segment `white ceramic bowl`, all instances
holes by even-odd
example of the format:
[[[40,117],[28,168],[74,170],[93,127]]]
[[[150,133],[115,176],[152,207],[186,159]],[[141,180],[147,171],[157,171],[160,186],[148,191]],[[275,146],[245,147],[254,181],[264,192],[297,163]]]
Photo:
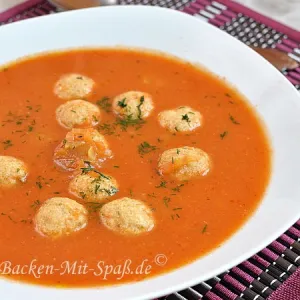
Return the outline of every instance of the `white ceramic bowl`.
[[[300,218],[300,187],[299,183],[300,161],[300,97],[298,92],[279,72],[260,56],[235,39],[212,26],[180,12],[160,8],[136,6],[137,7],[107,7],[64,13],[32,19],[1,27],[0,32],[1,47],[0,64],[5,63],[28,54],[73,47],[92,46],[114,46],[118,45],[159,50],[179,57],[194,63],[200,63],[213,72],[225,78],[239,89],[253,104],[264,121],[269,132],[274,152],[272,177],[266,194],[259,208],[247,223],[221,247],[191,264],[164,275],[141,282],[105,288],[69,289],[58,289],[24,284],[0,279],[0,289],[2,298],[12,300],[29,299],[58,300],[73,299],[106,300],[147,299],[170,293],[198,283],[222,272],[246,259],[269,244]]]

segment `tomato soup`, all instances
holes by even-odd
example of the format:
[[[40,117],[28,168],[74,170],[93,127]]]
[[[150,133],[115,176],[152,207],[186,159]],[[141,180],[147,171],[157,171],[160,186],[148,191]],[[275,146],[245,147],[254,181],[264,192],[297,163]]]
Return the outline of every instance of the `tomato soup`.
[[[70,51],[46,54],[22,60],[0,69],[0,126],[0,155],[14,157],[25,163],[28,173],[25,179],[9,187],[0,187],[0,264],[1,273],[13,279],[54,286],[97,286],[137,281],[173,270],[191,262],[218,247],[240,228],[254,212],[263,196],[269,181],[271,151],[265,131],[254,110],[236,90],[210,73],[186,62],[158,54],[122,49],[82,49]],[[86,173],[95,166],[85,160],[71,171],[61,168],[54,160],[58,145],[64,146],[66,136],[71,130],[57,121],[57,108],[67,102],[55,94],[55,86],[62,75],[79,74],[93,80],[94,84],[90,93],[80,99],[98,106],[100,116],[92,127],[104,138],[111,153],[97,166],[98,174],[107,174],[113,177],[118,188],[102,201],[86,200],[83,193],[81,199],[70,192],[69,186],[75,175]],[[87,211],[85,227],[59,237],[50,237],[37,231],[36,216],[47,199],[55,197],[69,198],[80,204]],[[140,234],[123,234],[110,229],[98,215],[104,204],[125,197],[137,200],[152,213],[149,228]],[[168,168],[161,171],[159,165],[165,150],[185,148],[202,149],[209,161],[207,172],[193,178],[172,177],[173,157]],[[152,103],[147,118],[141,117],[142,107],[146,102],[146,96],[141,96],[136,118],[121,119],[114,111],[113,100],[119,95],[129,91],[140,91],[151,97]],[[187,131],[170,130],[159,121],[159,116],[164,111],[177,109],[184,106],[192,109],[191,115],[184,113],[177,120],[186,122]],[[121,109],[129,105],[126,96],[115,104]],[[198,125],[190,129],[192,116],[196,112]]]

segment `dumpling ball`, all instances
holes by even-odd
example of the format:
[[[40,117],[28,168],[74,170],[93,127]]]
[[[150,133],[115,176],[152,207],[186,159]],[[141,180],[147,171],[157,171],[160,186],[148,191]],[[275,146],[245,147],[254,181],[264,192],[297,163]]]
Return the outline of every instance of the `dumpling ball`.
[[[3,188],[8,187],[6,188],[12,187],[18,184],[19,183],[23,183],[26,181],[28,173],[27,167],[23,161],[11,156],[0,156],[0,188]]]
[[[115,97],[113,101],[113,109],[115,114],[121,118],[125,119],[129,118],[133,120],[144,119],[148,117],[151,113],[154,107],[151,95],[143,92],[137,91],[128,91],[130,92],[123,93]]]
[[[62,197],[55,197],[49,199],[42,204],[37,213],[34,220],[37,231],[41,234],[48,237],[55,238],[63,236],[69,235],[86,227],[88,220],[88,212],[84,206],[71,199]]]
[[[65,128],[70,129],[74,127],[85,128],[96,126],[99,122],[100,118],[100,109],[95,105],[89,102],[82,100],[73,100],[65,103],[59,106],[56,110],[56,118],[59,124]]]
[[[201,113],[187,106],[182,106],[175,109],[163,111],[159,113],[158,118],[160,125],[168,130],[173,133],[178,132],[189,132],[194,130],[202,125],[202,118]]]
[[[93,80],[90,78],[86,76],[79,74],[74,73],[70,74],[66,74],[60,77],[60,78],[56,83],[54,87],[54,94],[60,98],[65,100],[82,99],[86,98],[91,93],[93,89],[95,84]]]
[[[100,172],[94,169],[89,172],[87,167],[86,169],[82,169],[82,173],[75,176],[72,180],[69,185],[69,191],[76,196],[86,201],[91,202],[101,202],[106,199],[114,195],[118,192],[118,185],[116,179],[109,175]]]
[[[185,180],[189,180],[198,177],[207,175],[211,168],[212,163],[210,158],[208,154],[204,151],[198,148],[190,147],[181,147],[167,150],[162,153],[159,159],[158,166],[158,170],[161,175],[169,175],[174,178],[181,181]]]
[[[54,161],[58,166],[67,171],[73,171],[78,168],[82,165],[84,161],[89,161],[92,165],[99,166],[108,158],[112,157],[112,151],[110,150],[107,142],[103,135],[100,134],[97,130],[92,128],[84,129],[73,128],[72,130],[68,132],[64,140],[59,144],[55,150],[54,155]]]
[[[155,224],[155,221],[151,209],[145,204],[141,201],[125,197],[110,202],[102,206],[99,212],[101,222],[109,229],[120,234],[127,235],[138,235],[152,230]]]

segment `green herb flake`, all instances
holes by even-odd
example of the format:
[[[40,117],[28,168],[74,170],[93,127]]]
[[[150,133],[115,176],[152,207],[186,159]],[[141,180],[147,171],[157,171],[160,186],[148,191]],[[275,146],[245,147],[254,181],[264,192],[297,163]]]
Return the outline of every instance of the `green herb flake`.
[[[91,202],[87,202],[86,205],[88,209],[89,212],[97,212],[104,204],[105,203]]]
[[[40,200],[35,200],[32,205],[29,206],[35,210],[41,205],[41,204]]]
[[[82,199],[85,199],[86,195],[85,193],[81,191],[82,192],[79,192],[80,195]]]
[[[174,188],[171,189],[176,192],[180,192],[182,187],[185,185],[183,184],[181,184],[179,185]]]
[[[229,115],[229,117],[233,124],[237,125],[241,124],[231,115]]]
[[[184,120],[188,123],[192,122],[191,121],[188,115],[189,114],[184,114],[186,115],[182,115],[182,120]],[[176,129],[176,128],[175,127],[175,129]]]
[[[43,187],[41,182],[36,182],[37,187],[40,189],[42,189],[42,187]]]
[[[118,118],[116,122],[115,123],[116,126],[120,126],[121,130],[126,132],[128,127],[133,127],[137,130],[141,128],[143,124],[147,123],[143,120],[137,119],[133,119],[132,115],[130,115],[126,117],[128,118],[122,119]]]
[[[106,97],[103,97],[103,98],[97,101],[96,104],[103,110],[108,113],[111,112],[111,106],[112,106],[110,102],[110,98]]]
[[[228,131],[224,131],[224,132],[220,134],[220,138],[223,140],[228,134]]]
[[[149,153],[157,149],[156,146],[151,145],[147,142],[145,142],[141,143],[138,147],[138,151],[140,155],[148,154]]]
[[[170,198],[165,196],[163,199],[164,204],[168,209],[169,206],[169,202],[172,200]]]
[[[202,230],[202,234],[206,233],[207,231],[208,224],[205,224]]]
[[[2,142],[4,146],[4,150],[8,149],[8,148],[13,146],[12,141],[10,140],[6,140]]]
[[[161,181],[159,185],[154,187],[158,188],[166,188],[166,186],[167,182],[165,181]]]
[[[141,96],[139,105],[137,106],[138,112],[138,118],[141,119],[142,119],[141,116],[142,113],[141,108],[142,104],[143,106],[144,100],[145,102],[144,96]]]
[[[126,98],[125,98],[120,101],[118,101],[118,106],[122,108],[128,107],[127,106],[126,102],[125,104]]]

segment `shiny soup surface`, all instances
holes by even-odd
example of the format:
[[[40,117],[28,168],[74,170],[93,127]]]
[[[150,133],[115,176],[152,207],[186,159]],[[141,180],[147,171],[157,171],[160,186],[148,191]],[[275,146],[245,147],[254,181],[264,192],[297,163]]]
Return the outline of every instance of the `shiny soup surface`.
[[[206,71],[192,65],[163,55],[122,49],[88,49],[45,54],[22,60],[0,68],[0,194],[0,272],[10,278],[34,283],[59,286],[80,286],[103,285],[142,280],[180,267],[206,254],[219,246],[242,226],[257,207],[265,192],[270,174],[270,148],[266,134],[254,110],[236,90]]]

